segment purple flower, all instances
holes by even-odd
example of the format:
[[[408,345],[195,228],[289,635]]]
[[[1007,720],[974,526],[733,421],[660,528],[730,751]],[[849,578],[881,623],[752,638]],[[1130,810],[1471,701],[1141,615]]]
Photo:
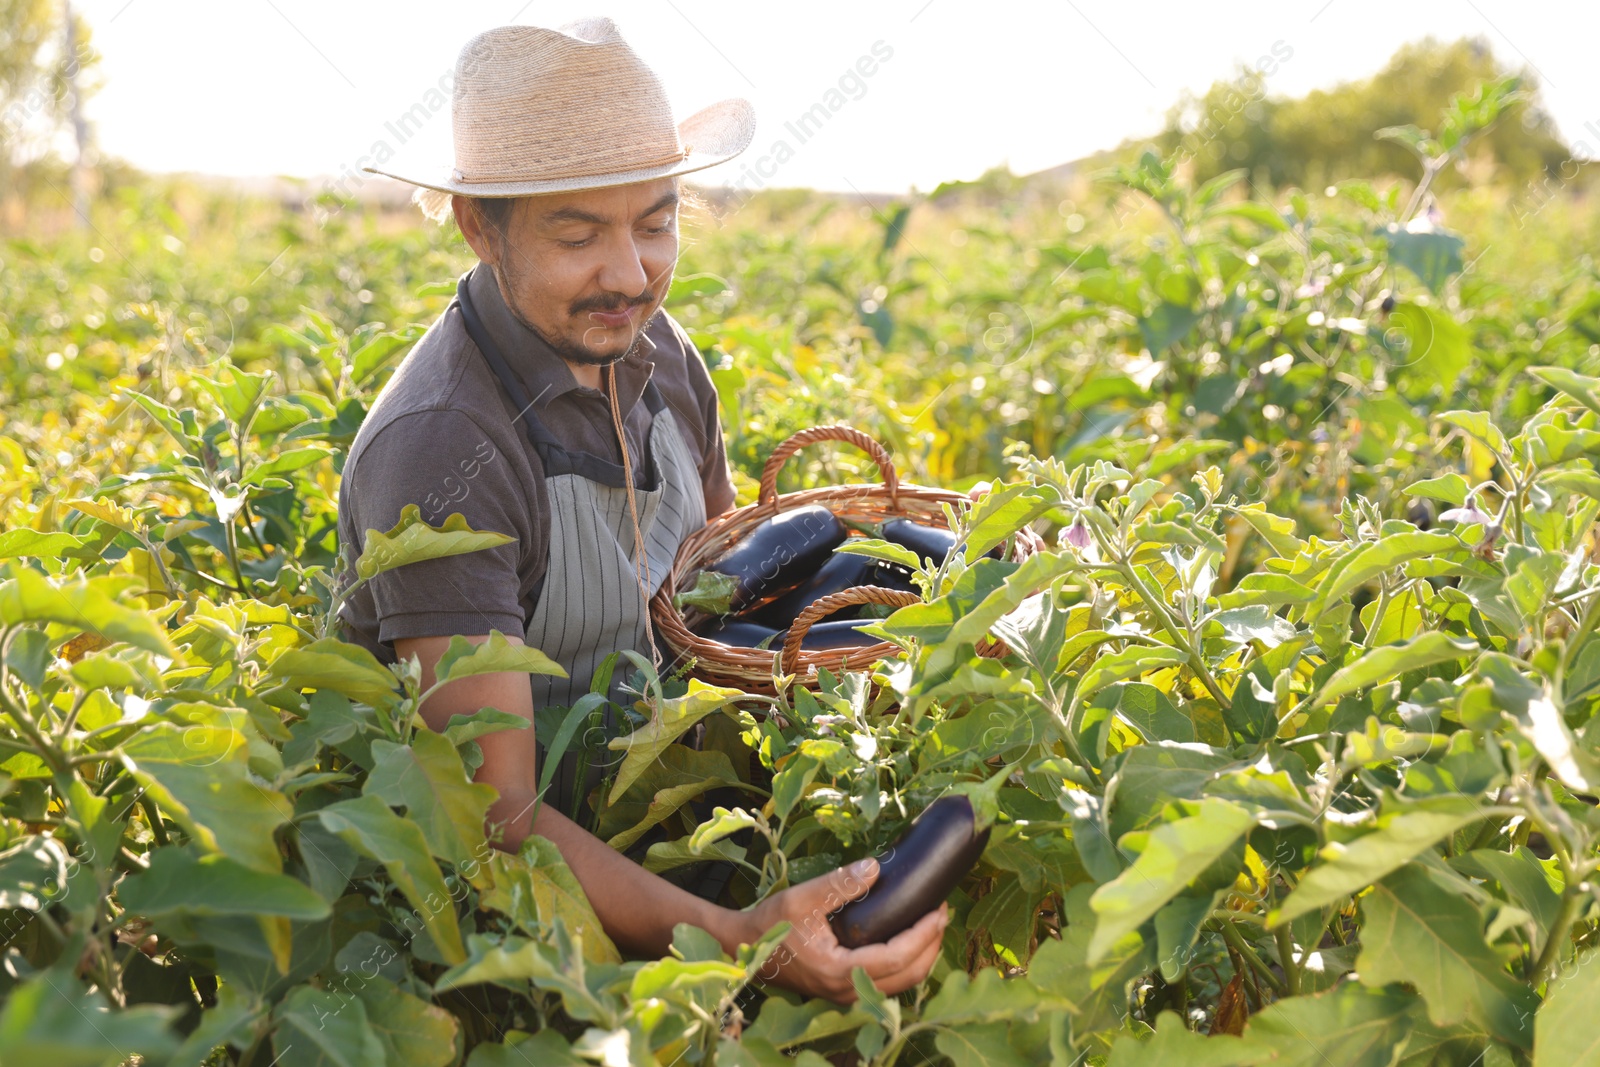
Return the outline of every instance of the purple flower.
[[[1066,543],[1079,550],[1086,549],[1089,545],[1091,540],[1090,533],[1080,514],[1065,532],[1064,539]]]
[[[1464,507],[1451,509],[1444,512],[1439,516],[1440,522],[1489,525],[1493,523],[1493,517],[1479,509],[1473,499],[1469,498]]]

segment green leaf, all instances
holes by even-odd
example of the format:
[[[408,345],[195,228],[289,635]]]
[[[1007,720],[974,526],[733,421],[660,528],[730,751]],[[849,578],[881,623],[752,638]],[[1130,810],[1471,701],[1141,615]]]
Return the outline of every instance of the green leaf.
[[[607,746],[612,750],[625,752],[608,800],[613,803],[643,774],[646,767],[657,759],[663,750],[703,718],[730,705],[742,695],[739,690],[708,685],[697,679],[691,679],[686,694],[663,700],[653,707],[650,720],[630,734],[612,739]]]
[[[1461,540],[1452,534],[1428,532],[1403,532],[1389,535],[1378,541],[1364,543],[1337,561],[1328,571],[1317,587],[1317,599],[1307,610],[1305,622],[1313,625],[1329,607],[1345,600],[1348,594],[1366,583],[1411,560],[1451,551],[1461,547]]]
[[[147,1005],[112,1010],[101,992],[88,992],[68,968],[57,967],[41,972],[9,990],[0,1007],[0,1063],[30,1067],[116,1067],[137,1052],[150,1061],[159,1062],[176,1048],[178,1042],[167,1027],[177,1008]]]
[[[308,467],[334,454],[332,449],[320,445],[302,447],[281,452],[272,459],[250,466],[241,481],[241,485],[262,486],[268,478],[279,477]]]
[[[1414,482],[1403,490],[1407,495],[1415,497],[1425,497],[1446,502],[1455,507],[1463,506],[1470,491],[1470,486],[1462,476],[1452,471],[1440,476]]]
[[[1460,429],[1486,446],[1499,456],[1509,456],[1509,446],[1504,434],[1493,422],[1489,414],[1475,411],[1448,411],[1435,415],[1437,420]]]
[[[1244,1067],[1270,1061],[1271,1053],[1253,1046],[1238,1037],[1225,1033],[1207,1036],[1190,1030],[1175,1012],[1163,1010],[1157,1018],[1154,1035],[1142,1041],[1126,1033],[1117,1034],[1105,1067],[1179,1067]]]
[[[408,819],[420,828],[432,854],[462,869],[477,869],[478,877],[468,879],[481,888],[485,886],[481,865],[489,853],[484,828],[488,809],[499,794],[491,785],[472,782],[453,743],[444,736],[424,729],[416,731],[409,746],[378,739],[371,744],[375,764],[363,788],[363,794],[379,797],[390,806],[406,808]]]
[[[698,853],[704,851],[708,846],[741,830],[754,827],[756,823],[755,817],[743,809],[729,809],[719,806],[714,809],[710,819],[700,824],[691,836],[689,842],[690,851]]]
[[[850,538],[834,551],[841,553],[857,554],[901,565],[914,571],[922,568],[922,557],[916,552],[898,544],[875,538]]]
[[[1363,897],[1362,951],[1356,963],[1362,983],[1374,987],[1401,982],[1412,984],[1427,1003],[1429,1018],[1440,1027],[1469,1021],[1503,1041],[1526,1050],[1532,1047],[1533,1031],[1531,1023],[1540,999],[1530,987],[1506,973],[1503,959],[1483,939],[1483,916],[1470,901],[1443,888],[1423,868],[1411,866],[1392,873]]]
[[[248,1043],[247,1029],[263,1009],[259,1000],[230,982],[223,982],[217,992],[217,1004],[205,1010],[200,1017],[199,1025],[190,1033],[168,1062],[168,1067],[205,1067],[217,1046],[232,1043],[242,1047]]]
[[[123,583],[116,579],[104,577],[55,582],[31,568],[18,566],[13,571],[14,577],[0,583],[0,623],[11,626],[23,623],[55,623],[93,633],[112,641],[121,641],[169,658],[177,657],[163,627],[144,609],[123,606],[114,599],[123,595]]]
[[[1402,393],[1415,399],[1437,386],[1449,391],[1472,363],[1472,342],[1465,328],[1445,310],[1403,300],[1389,315],[1389,320],[1406,341],[1406,349],[1395,354],[1394,378],[1402,383]]]
[[[681,610],[685,608],[696,608],[710,615],[725,615],[732,611],[732,599],[740,584],[737,577],[712,570],[702,570],[691,588],[674,595],[673,605]]]
[[[1238,217],[1254,222],[1278,232],[1286,233],[1290,231],[1290,225],[1279,212],[1270,205],[1255,201],[1241,201],[1209,209],[1206,213],[1206,217]]]
[[[1120,651],[1100,656],[1082,674],[1074,697],[1084,702],[1109,685],[1138,678],[1151,671],[1184,665],[1188,662],[1188,656],[1178,649],[1159,645],[1132,645]]]
[[[1422,801],[1380,816],[1373,831],[1347,844],[1332,843],[1322,850],[1323,863],[1310,870],[1280,907],[1268,916],[1268,925],[1274,927],[1329,904],[1338,903],[1388,875],[1448,835],[1484,817],[1475,798],[1460,796],[1443,796]]]
[[[459,746],[482,736],[508,729],[527,729],[533,724],[524,717],[489,707],[484,707],[470,714],[456,714],[451,716],[442,733],[454,745]]]
[[[1566,368],[1555,366],[1534,366],[1526,368],[1527,373],[1564,394],[1594,412],[1600,413],[1600,379],[1580,374]]]
[[[1360,658],[1336,671],[1323,686],[1318,703],[1335,703],[1345,695],[1386,682],[1405,672],[1443,662],[1451,662],[1480,652],[1480,647],[1476,641],[1440,632],[1427,632],[1403,644],[1382,646],[1364,653]]]
[[[68,550],[82,547],[87,540],[65,532],[42,532],[24,527],[7,531],[0,535],[0,559],[23,556],[45,559],[56,559]]]
[[[1451,277],[1461,272],[1464,265],[1462,253],[1466,242],[1460,235],[1442,230],[1424,230],[1414,231],[1392,225],[1385,233],[1391,261],[1412,271],[1435,294],[1439,293]]]
[[[193,383],[212,395],[226,416],[244,433],[248,432],[253,417],[266,395],[267,389],[276,375],[270,372],[250,373],[224,362],[223,367],[224,377],[197,375],[192,378]]]
[[[1451,866],[1465,874],[1498,883],[1510,902],[1530,913],[1541,931],[1548,931],[1555,922],[1560,906],[1559,891],[1551,885],[1550,876],[1543,863],[1524,845],[1510,853],[1489,849],[1478,849],[1450,859]]]
[[[40,911],[63,896],[67,889],[70,860],[64,845],[53,837],[36,835],[24,837],[0,853],[0,909],[21,909],[32,912]]]
[[[458,555],[511,543],[516,539],[503,533],[471,530],[461,513],[453,513],[437,528],[422,522],[418,505],[408,504],[403,508],[399,521],[389,531],[365,530],[364,550],[356,563],[357,574],[364,580],[405,564]]]
[[[399,332],[381,332],[352,352],[350,358],[352,383],[359,386],[363,384],[396,355],[413,344],[421,334],[419,325]]]
[[[573,1053],[567,1040],[555,1029],[544,1029],[532,1034],[515,1030],[507,1031],[502,1043],[486,1043],[475,1046],[464,1067],[588,1067],[589,1063]]]
[[[768,1041],[774,1048],[781,1050],[810,1043],[833,1035],[852,1032],[872,1021],[872,1016],[860,1007],[845,1009],[820,998],[813,998],[794,1005],[780,997],[774,996],[764,1002],[757,1018],[743,1030],[742,1040]]]
[[[936,994],[926,1003],[921,1019],[923,1023],[951,1027],[1013,1018],[1022,1019],[1031,1015],[1041,999],[1037,989],[1023,979],[1005,979],[997,969],[985,968],[970,978],[959,970],[948,975]]]
[[[1600,786],[1600,772],[1593,757],[1577,743],[1561,712],[1552,701],[1548,690],[1543,689],[1520,709],[1507,709],[1517,721],[1520,729],[1548,764],[1557,778],[1569,788],[1581,793],[1588,793]]]
[[[208,851],[218,852],[254,870],[277,874],[283,867],[274,831],[293,815],[293,807],[282,793],[258,783],[247,769],[248,741],[223,714],[225,709],[197,704],[181,706],[195,719],[187,726],[161,722],[141,730],[120,745],[123,763],[168,816],[179,823],[196,843]]]
[[[936,1032],[934,1042],[940,1053],[949,1058],[953,1067],[1031,1067],[1039,1061],[1034,1058],[1037,1049],[1017,1050],[1011,1043],[1012,1035],[1020,1028],[1017,1023],[996,1021],[941,1029]]]
[[[1149,973],[1157,964],[1155,944],[1130,931],[1099,964],[1089,964],[1085,954],[1097,920],[1089,904],[1093,886],[1079,884],[1068,891],[1063,902],[1069,920],[1060,940],[1045,939],[1029,963],[1028,979],[1038,990],[1073,1016],[1073,1030],[1081,1035],[1121,1027],[1125,1022],[1131,984]]]
[[[276,1010],[273,1046],[277,1060],[294,1063],[299,1067],[387,1067],[383,1046],[369,1025],[364,1005],[361,1000],[348,994],[342,995],[303,985],[293,989]]]
[[[1298,996],[1279,1000],[1252,1018],[1245,1028],[1244,1043],[1259,1051],[1249,1063],[1270,1063],[1275,1067],[1390,1067],[1397,1061],[1413,1027],[1417,1002],[1415,995],[1398,989],[1372,990],[1355,983],[1345,983],[1332,992],[1314,996]]]
[[[420,916],[422,922],[442,956],[453,965],[466,958],[453,901],[419,826],[396,815],[381,798],[369,794],[359,798],[335,803],[317,812],[323,826],[366,856],[381,863]]]
[[[1267,512],[1262,504],[1248,504],[1230,509],[1247,522],[1269,545],[1278,556],[1292,559],[1305,545],[1295,534],[1295,524],[1292,519]]]
[[[525,988],[528,982],[560,993],[566,1013],[579,1020],[594,1021],[613,1017],[613,1012],[586,985],[581,959],[562,960],[555,945],[515,936],[502,938],[473,934],[468,941],[469,953],[464,961],[438,977],[432,985],[436,993],[471,985],[491,982],[505,984],[514,989]]]
[[[460,635],[453,636],[446,651],[441,655],[435,669],[436,682],[440,685],[462,678],[504,672],[549,675],[567,678],[567,672],[539,650],[519,643],[513,644],[499,630],[492,630],[485,642],[475,643]]]
[[[1012,483],[994,487],[974,503],[963,524],[967,532],[963,546],[965,560],[976,560],[1043,515],[1060,501],[1055,494],[1025,483]]]
[[[196,411],[188,410],[180,413],[141,392],[126,390],[122,393],[144,409],[161,427],[167,431],[189,456],[198,457],[204,450],[204,443],[200,440],[195,422]]]
[[[132,913],[153,917],[176,911],[196,915],[270,915],[305,921],[325,918],[330,912],[329,903],[304,883],[286,875],[253,870],[221,855],[198,856],[188,849],[171,847],[155,849],[150,855],[148,868],[123,880],[118,887],[118,901]]]
[[[710,790],[741,785],[728,756],[720,751],[699,752],[686,745],[673,745],[664,751],[659,761],[651,765],[622,798],[603,812],[601,827],[597,831],[613,849],[624,851],[645,835],[651,828],[665,821],[690,801]]]
[[[637,1003],[658,997],[674,1004],[714,1008],[723,997],[744,984],[746,973],[742,966],[725,960],[684,960],[669,956],[646,963],[635,972],[629,990],[630,997]]]
[[[1226,854],[1255,824],[1254,814],[1235,804],[1215,797],[1201,801],[1198,814],[1162,824],[1152,830],[1143,851],[1131,866],[1112,881],[1097,888],[1090,902],[1098,920],[1086,954],[1089,963],[1098,963],[1122,937],[1138,929],[1217,860]]]
[[[1572,469],[1546,472],[1539,477],[1539,484],[1546,487],[1569,492],[1582,494],[1594,499],[1600,500],[1600,475],[1591,470]]]
[[[1191,742],[1196,740],[1193,722],[1174,706],[1166,694],[1155,686],[1140,682],[1126,682],[1109,686],[1094,699],[1094,705],[1114,709],[1118,716],[1135,728],[1146,742],[1168,741]]]
[[[606,934],[585,893],[554,843],[536,834],[529,834],[515,856],[498,852],[489,860],[495,885],[482,896],[482,906],[501,912],[530,931],[547,932],[558,920],[572,936],[581,940],[584,958],[594,963],[620,962],[621,956]]]
[[[455,1062],[459,1025],[454,1015],[442,1007],[405,992],[383,978],[369,979],[363,974],[360,981],[352,983],[355,995],[364,1007],[368,1024],[383,1049],[385,1067],[445,1067]]]
[[[1600,1028],[1595,1021],[1596,1004],[1600,1004],[1600,952],[1592,950],[1578,960],[1564,973],[1552,982],[1534,1023],[1533,1067],[1600,1067]]]
[[[332,690],[352,699],[380,707],[396,703],[398,686],[395,675],[362,646],[332,638],[323,638],[309,645],[284,652],[273,661],[267,672],[267,678],[300,689]]]

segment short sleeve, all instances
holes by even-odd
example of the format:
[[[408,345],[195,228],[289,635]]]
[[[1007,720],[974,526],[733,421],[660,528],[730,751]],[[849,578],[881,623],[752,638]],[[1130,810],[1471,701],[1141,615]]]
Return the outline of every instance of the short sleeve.
[[[532,541],[532,500],[502,447],[465,412],[443,409],[403,414],[377,432],[345,471],[342,493],[363,549],[367,531],[392,529],[407,504],[417,504],[422,519],[435,527],[457,512],[473,530],[501,532],[513,540],[500,546],[443,558],[409,563],[376,575],[366,583],[381,642],[388,645],[401,638],[485,634],[492,630],[520,635],[526,625],[519,597],[521,568]]]

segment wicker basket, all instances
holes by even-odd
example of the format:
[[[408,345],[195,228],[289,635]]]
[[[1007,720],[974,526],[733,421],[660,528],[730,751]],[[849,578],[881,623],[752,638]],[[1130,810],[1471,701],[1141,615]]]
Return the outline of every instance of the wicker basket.
[[[782,650],[765,650],[725,644],[693,633],[689,625],[706,617],[693,609],[687,618],[673,602],[674,595],[693,586],[701,569],[776,513],[820,504],[847,522],[866,524],[902,517],[940,528],[949,528],[942,505],[968,503],[969,497],[952,491],[900,483],[889,453],[877,441],[850,426],[838,425],[801,430],[776,448],[762,470],[757,503],[721,514],[683,542],[670,572],[652,601],[652,618],[658,641],[670,652],[674,663],[694,662],[690,674],[706,682],[770,695],[774,690],[775,675],[794,675],[795,685],[816,686],[819,667],[835,672],[863,668],[898,649],[887,642],[857,648],[802,651],[799,646],[811,623],[846,606],[869,603],[897,606],[918,602],[916,594],[868,586],[825,597],[806,609],[794,622]],[[810,444],[834,440],[855,445],[870,455],[880,471],[881,484],[856,484],[817,488],[779,495],[776,486],[778,472],[789,458]],[[979,650],[993,655],[1000,647],[992,644]]]

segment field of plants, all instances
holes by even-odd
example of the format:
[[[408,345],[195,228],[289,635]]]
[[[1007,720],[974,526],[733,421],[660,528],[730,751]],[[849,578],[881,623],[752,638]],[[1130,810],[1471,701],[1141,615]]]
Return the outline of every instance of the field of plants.
[[[539,710],[534,728],[610,762],[592,829],[619,849],[664,830],[645,862],[663,872],[711,857],[735,864],[735,907],[884,848],[936,797],[965,793],[991,835],[978,865],[954,893],[940,958],[922,987],[887,998],[859,973],[854,1004],[802,999],[767,982],[783,927],[729,958],[705,932],[680,925],[669,957],[628,960],[609,941],[555,847],[533,836],[516,855],[492,848],[477,738],[527,724],[489,708],[435,733],[421,723],[419,672],[384,666],[338,634],[336,506],[343,458],[373,398],[472,261],[455,231],[333,199],[297,211],[166,182],[129,185],[95,207],[94,226],[0,243],[0,742],[0,1064],[409,1067],[589,1064],[1319,1065],[1600,1065],[1600,266],[1600,210],[1564,189],[1434,185],[1512,99],[1505,83],[1458,100],[1431,128],[1385,132],[1417,155],[1411,178],[1263,190],[1234,171],[1200,184],[1156,154],[1059,188],[971,186],[888,203],[779,191],[692,214],[668,307],[691,332],[715,379],[742,503],[771,448],[800,428],[845,421],[884,441],[913,483],[991,490],[953,516],[961,547],[919,575],[922,600],[878,622],[901,651],[873,667],[760,696],[636,662],[629,731],[610,742],[582,729],[595,701]],[[482,533],[412,523],[370,538],[359,575],[485,545]],[[870,460],[828,448],[805,451],[784,488],[874,480]],[[451,649],[439,679],[541,667],[540,657],[495,644]],[[1029,526],[1047,547],[1020,563],[986,554]],[[702,820],[696,801],[736,794]]]

